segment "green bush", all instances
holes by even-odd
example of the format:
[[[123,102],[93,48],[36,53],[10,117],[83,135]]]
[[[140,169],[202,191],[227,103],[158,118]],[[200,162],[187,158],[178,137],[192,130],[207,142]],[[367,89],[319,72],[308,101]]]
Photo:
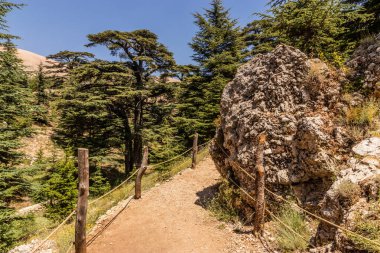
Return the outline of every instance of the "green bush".
[[[30,231],[33,227],[34,223],[33,216],[19,217],[14,216],[14,212],[13,209],[7,208],[4,203],[0,203],[0,252],[6,252],[16,245],[18,241],[25,239],[30,235]]]
[[[280,222],[276,222],[275,225],[276,230],[276,234],[275,238],[278,245],[282,252],[292,252],[297,250],[301,251],[306,250],[308,246],[308,242],[302,239],[297,235],[282,224]],[[285,224],[303,237],[307,240],[310,240],[311,236],[311,232],[310,231],[303,215],[293,209],[289,206],[285,206],[280,212],[279,219]]]
[[[207,207],[217,219],[228,222],[231,221],[237,221],[239,217],[238,210],[237,212],[237,207],[241,201],[239,191],[230,186],[227,181],[223,181],[219,187],[219,190],[213,198],[208,202]]]
[[[107,192],[111,189],[110,183],[107,180],[103,175],[102,172],[101,167],[97,167],[95,173],[94,172],[91,176],[90,174],[90,196],[99,196]]]
[[[74,160],[69,158],[60,161],[55,164],[52,169],[49,170],[47,178],[43,182],[39,195],[41,196],[41,200],[45,201],[45,205],[47,209],[47,216],[53,219],[58,218],[64,217],[74,210],[76,202],[77,196],[77,168],[75,167]]]

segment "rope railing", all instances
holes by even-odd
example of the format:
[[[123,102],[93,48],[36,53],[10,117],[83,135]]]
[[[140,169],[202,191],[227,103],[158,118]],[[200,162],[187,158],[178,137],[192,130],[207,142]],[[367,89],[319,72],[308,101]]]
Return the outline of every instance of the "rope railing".
[[[64,225],[75,215],[76,211],[75,209],[74,211],[69,214],[54,230],[31,251],[31,253],[34,253],[38,251],[55,233]],[[139,170],[135,170],[131,175],[117,186],[115,187],[111,190],[99,197],[93,200],[89,201],[88,206],[92,205],[102,199],[109,195],[115,191],[120,188],[129,181],[137,174]],[[168,160],[149,166],[149,168],[155,168],[162,165],[170,162],[182,157],[186,154],[190,152],[194,148],[190,148],[182,153]],[[211,142],[211,140],[198,146],[198,148],[203,147],[207,145]],[[72,248],[72,244],[67,251],[69,253]],[[179,164],[182,165],[189,161],[184,161],[186,162]]]
[[[34,253],[46,243],[60,228],[72,217],[73,217],[76,212],[76,210],[74,210],[51,232],[44,240],[33,249],[31,253]]]
[[[283,226],[290,231],[303,240],[307,243],[314,247],[316,247],[310,243],[310,241],[303,236],[297,232],[295,230],[285,223],[278,217],[272,212],[269,209],[265,208],[265,211],[281,224]],[[238,188],[252,200],[255,201],[257,200],[250,194],[240,186],[233,180],[229,177],[228,178],[229,182],[233,183],[237,188]]]
[[[88,203],[89,206],[98,201],[109,195],[113,192],[120,188],[121,187],[131,179],[138,173],[138,170],[134,170],[136,171],[134,172],[125,180],[117,186],[113,188],[113,189],[99,197],[93,200]]]
[[[338,225],[328,220],[313,213],[286,199],[270,190],[266,187],[265,186],[265,190],[272,195],[282,200],[294,208],[294,207],[315,218],[330,225],[347,233],[358,237],[370,243],[379,247],[380,247],[380,242],[375,241],[357,233]],[[226,156],[227,157],[229,162],[233,164],[239,169],[252,179],[255,180],[255,177],[254,177],[245,169],[236,162],[232,160],[230,156],[225,152],[224,148],[221,147],[219,143],[215,141],[214,143],[216,143],[220,149]]]

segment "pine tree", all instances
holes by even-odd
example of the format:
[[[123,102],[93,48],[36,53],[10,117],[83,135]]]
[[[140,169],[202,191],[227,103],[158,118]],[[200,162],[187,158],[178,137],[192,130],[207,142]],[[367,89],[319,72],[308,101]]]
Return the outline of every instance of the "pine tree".
[[[60,218],[64,217],[74,210],[76,204],[77,194],[77,169],[75,166],[74,161],[69,157],[64,158],[66,159],[60,161],[53,165],[43,183],[39,193],[38,192],[39,200],[45,201],[45,205],[47,209],[47,216],[53,219],[58,217]]]
[[[181,126],[181,130],[189,137],[195,130],[199,132],[202,138],[209,138],[213,136],[215,131],[216,120],[219,114],[219,106],[221,94],[224,87],[234,76],[237,69],[244,59],[244,48],[245,46],[241,32],[236,20],[230,18],[229,10],[224,8],[221,0],[212,0],[210,9],[206,9],[204,14],[197,13],[194,15],[195,19],[195,23],[199,29],[189,46],[194,50],[193,60],[198,63],[198,70],[193,70],[193,75],[185,80],[183,86],[183,91],[180,97],[182,103],[179,107],[180,111],[178,121]]]
[[[29,120],[28,116],[30,113],[28,106],[28,100],[30,96],[30,92],[27,86],[27,81],[25,73],[22,69],[20,61],[16,56],[14,45],[10,41],[2,44],[5,49],[0,52],[0,135],[0,164],[14,164],[20,155],[16,150],[19,145],[18,141],[20,137],[25,136],[28,132]]]
[[[368,25],[368,32],[371,34],[376,34],[380,33],[380,1],[376,0],[346,0],[345,2],[349,3],[356,4],[363,6],[364,8],[361,12],[373,15],[374,19],[373,22],[369,22]]]
[[[34,94],[34,103],[30,105],[32,113],[31,117],[35,123],[40,124],[48,124],[48,96],[46,92],[48,85],[49,81],[44,72],[44,68],[42,64],[40,64],[36,73],[30,80],[30,85]]]
[[[102,169],[100,166],[96,166],[96,171],[90,175],[90,196],[99,196],[109,191],[111,187],[109,182],[107,180],[103,175],[102,173]]]
[[[8,28],[5,16],[14,9],[20,8],[22,5],[2,0],[0,4],[0,38],[0,121],[0,252],[6,252],[20,239],[26,236],[27,230],[31,225],[32,220],[28,217],[24,218],[15,216],[14,209],[10,207],[10,203],[25,195],[29,191],[29,187],[22,175],[14,166],[18,161],[20,154],[16,151],[19,146],[19,139],[23,136],[28,133],[29,121],[29,110],[28,106],[30,95],[27,85],[27,79],[25,73],[22,68],[20,60],[16,56],[16,50],[12,40],[18,37],[6,33]]]
[[[237,26],[237,20],[230,18],[229,10],[226,10],[223,5],[221,0],[212,0],[210,9],[205,9],[206,13],[203,15],[199,13],[194,14],[195,19],[195,23],[199,28],[199,30],[193,39],[190,45],[194,52],[192,59],[198,63],[203,77],[209,77],[211,78],[219,75],[224,78],[233,78],[236,70],[243,58],[243,51],[244,45],[240,30]]]
[[[14,164],[19,154],[15,151],[18,146],[18,139],[27,133],[29,124],[28,120],[29,112],[27,104],[29,98],[30,92],[27,86],[27,79],[20,60],[16,57],[16,50],[12,40],[19,37],[4,33],[0,33],[0,48],[1,46],[0,55],[0,166]],[[14,9],[20,8],[22,5],[6,1],[0,1],[0,30],[1,30],[6,32],[8,27],[5,18],[6,14],[7,14]]]
[[[130,148],[132,136],[131,137],[130,119],[134,107],[133,100],[134,93],[130,71],[123,64],[116,62],[110,62],[97,60],[74,69],[71,73],[70,80],[62,100],[58,106],[61,113],[61,117],[57,132],[57,137],[62,146],[70,146],[75,147],[84,146],[90,149],[93,156],[103,156],[108,154],[112,148]],[[129,173],[130,164],[129,161],[130,149],[125,153],[125,160],[126,172]]]
[[[49,77],[52,81],[54,83],[53,88],[61,88],[64,83],[68,79],[70,71],[82,65],[87,63],[92,60],[96,56],[88,52],[78,52],[70,51],[64,50],[66,51],[61,51],[55,54],[47,56],[47,59],[50,59],[49,63],[46,67],[47,71],[46,71]]]
[[[362,33],[366,28],[365,24],[371,19],[371,15],[360,13],[360,6],[343,3],[341,0],[298,0],[296,1],[272,1],[273,5],[268,14],[258,14],[260,19],[252,22],[245,30],[246,36],[248,43],[252,48],[252,54],[267,52],[278,44],[283,43],[294,46],[298,48],[312,57],[317,57],[329,60],[336,64],[342,64],[348,56],[357,45],[357,39],[350,31],[349,24],[355,24],[355,33]]]
[[[47,85],[46,78],[44,72],[44,68],[42,64],[41,63],[38,67],[38,69],[36,79],[35,89],[37,100],[37,104],[39,105],[43,105],[47,103],[47,95],[45,89],[46,91]]]
[[[109,30],[96,34],[92,34],[88,35],[90,42],[87,46],[94,46],[101,45],[105,46],[110,50],[112,55],[118,56],[127,69],[128,68],[134,78],[132,88],[128,94],[128,103],[119,105],[122,107],[113,107],[113,113],[124,120],[125,146],[125,151],[126,173],[130,172],[134,164],[138,167],[141,163],[142,158],[143,138],[142,132],[144,128],[144,108],[148,103],[149,86],[152,82],[152,75],[160,73],[163,74],[167,73],[174,68],[175,64],[172,53],[168,51],[164,45],[158,42],[158,36],[148,30],[138,30],[130,32],[113,31]],[[129,110],[131,104],[133,109]],[[130,117],[132,122],[128,121]],[[129,107],[126,110],[125,106]]]
[[[133,140],[134,126],[131,121],[135,115],[136,106],[135,102],[136,95],[144,97],[143,116],[144,128],[142,133],[145,143],[150,145],[152,134],[158,135],[158,131],[163,131],[173,126],[162,122],[169,122],[174,106],[170,103],[174,98],[172,86],[160,83],[154,78],[144,83],[144,90],[136,89],[135,78],[132,71],[122,63],[97,60],[81,66],[72,71],[71,76],[72,83],[65,94],[63,101],[58,104],[62,115],[57,133],[63,146],[85,146],[91,149],[93,156],[104,156],[115,150],[123,150],[125,170],[128,175],[133,165]],[[168,145],[160,141],[159,145]],[[151,155],[156,156],[155,151]],[[173,149],[174,152],[179,149]]]

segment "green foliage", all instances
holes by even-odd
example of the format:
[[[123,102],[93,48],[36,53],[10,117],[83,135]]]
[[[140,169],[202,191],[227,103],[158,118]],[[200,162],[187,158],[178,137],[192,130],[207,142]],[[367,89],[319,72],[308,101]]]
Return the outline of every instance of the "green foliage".
[[[40,64],[37,71],[34,76],[31,77],[29,81],[29,85],[32,90],[34,94],[33,98],[34,102],[28,106],[32,107],[31,108],[31,117],[34,122],[38,124],[42,124],[46,125],[49,123],[48,110],[49,103],[49,99],[48,95],[46,91],[50,86],[50,79],[47,78],[45,74],[45,70],[42,64]]]
[[[30,184],[25,179],[22,173],[19,169],[14,169],[7,167],[0,167],[0,202],[9,205],[13,201],[18,201],[22,197],[27,195],[30,191]]]
[[[278,44],[283,43],[297,47],[302,51],[313,57],[322,57],[338,65],[342,63],[342,58],[347,59],[348,55],[357,45],[358,40],[357,35],[353,35],[351,31],[358,33],[362,33],[366,28],[365,24],[372,19],[372,15],[361,12],[360,6],[351,4],[346,4],[339,0],[300,0],[296,1],[284,1],[273,5],[269,11],[270,14],[257,14],[259,18],[248,25],[245,31],[247,43],[252,47],[252,54],[266,52]],[[352,28],[351,25],[355,25],[355,29]]]
[[[130,82],[131,78],[127,69],[122,65],[118,63],[112,63],[101,61],[95,61],[76,68],[71,73],[70,82],[63,96],[63,100],[58,103],[58,108],[61,113],[61,115],[56,137],[60,144],[65,147],[68,146],[76,147],[83,146],[89,148],[93,156],[105,155],[110,147],[119,147],[123,144],[122,140],[124,136],[123,123],[112,110],[114,109],[122,112],[133,106],[131,101],[129,92],[131,91]]]
[[[10,40],[17,37],[4,33],[0,33],[0,46],[3,48],[0,52],[0,252],[6,252],[20,240],[26,238],[34,220],[30,217],[16,217],[13,209],[9,207],[11,202],[17,201],[28,193],[30,189],[30,185],[25,180],[22,174],[19,170],[14,168],[14,165],[18,163],[18,159],[20,155],[16,150],[19,146],[19,139],[27,134],[29,130],[29,123],[30,111],[28,105],[30,98],[30,92],[27,86],[27,80],[26,75],[22,68],[20,60],[16,56],[16,49]],[[0,3],[0,30],[6,31],[7,25],[5,15],[14,9],[21,7],[21,5],[2,0]]]
[[[237,206],[241,205],[241,201],[239,191],[232,187],[227,181],[223,181],[220,185],[217,192],[215,196],[214,195],[208,204],[207,202],[207,209],[211,211],[214,216],[220,220],[228,222],[235,221],[239,220],[239,214],[237,210]]]
[[[378,34],[380,31],[380,2],[377,0],[347,0],[344,2],[358,4],[364,7],[363,11],[361,12],[366,13],[374,16],[375,19],[371,22],[368,23],[368,32],[371,34]]]
[[[20,155],[15,151],[19,145],[18,141],[20,137],[24,136],[28,133],[30,122],[29,116],[30,112],[28,105],[30,94],[30,92],[27,87],[27,81],[26,76],[21,67],[20,63],[15,54],[15,47],[10,43],[5,43],[5,51],[0,51],[0,141],[0,164],[11,164],[15,162],[15,160]]]
[[[161,83],[159,79],[151,76],[156,73],[168,74],[175,64],[172,54],[164,45],[158,42],[158,37],[153,33],[147,30],[138,30],[130,32],[109,31],[88,35],[90,42],[88,46],[102,45],[107,47],[113,55],[118,55],[122,62],[110,62],[97,60],[90,62],[81,62],[70,72],[71,78],[67,83],[68,87],[63,100],[59,105],[62,115],[58,132],[58,136],[62,144],[76,146],[82,145],[89,148],[97,155],[104,155],[113,148],[122,151],[124,157],[125,173],[132,172],[133,166],[141,163],[144,132],[149,126],[153,128],[167,118],[173,109],[169,102],[173,99],[173,88]],[[165,125],[161,124],[161,130],[165,130]],[[156,130],[152,129],[149,134],[153,134]]]
[[[230,18],[229,10],[224,8],[221,0],[212,0],[210,9],[206,9],[204,14],[198,13],[194,14],[195,22],[199,29],[189,46],[194,50],[193,58],[198,64],[198,69],[186,69],[188,77],[184,80],[179,98],[180,103],[179,107],[178,123],[180,126],[180,131],[184,133],[187,139],[194,133],[194,129],[198,131],[202,140],[211,138],[214,134],[216,123],[219,113],[219,106],[221,95],[225,85],[233,78],[238,66],[244,61],[244,50],[245,46],[241,32],[236,20]],[[192,71],[190,76],[188,70]]]
[[[380,220],[378,219],[380,212],[380,205],[379,201],[375,201],[370,208],[371,217],[366,217],[361,214],[357,214],[354,221],[353,225],[354,225],[353,231],[365,237],[378,243],[380,243]],[[348,238],[352,241],[357,249],[367,252],[380,252],[380,247],[362,238],[352,234],[347,234]]]
[[[47,59],[49,59],[50,64],[45,67],[48,75],[48,79],[52,82],[52,88],[58,89],[63,88],[64,83],[68,81],[68,77],[70,77],[70,71],[82,65],[87,63],[96,56],[92,54],[87,52],[76,52],[70,51],[64,50],[66,51],[61,51],[55,54],[47,56]]]
[[[19,241],[27,238],[30,234],[30,232],[34,224],[33,217],[31,216],[22,217],[16,216],[13,210],[6,207],[0,200],[0,252],[6,252],[12,248]]]
[[[110,184],[104,176],[103,176],[101,167],[99,165],[96,169],[95,173],[92,173],[90,176],[90,196],[99,196],[109,191],[111,187]]]
[[[47,216],[53,219],[58,218],[64,217],[74,210],[76,204],[77,194],[77,169],[75,166],[74,162],[71,158],[67,157],[67,158],[58,162],[48,171],[48,175],[43,181],[39,194],[41,201],[45,201],[45,205],[47,209]]]
[[[177,136],[177,128],[175,127],[173,122],[169,122],[168,120],[163,120],[165,121],[161,123],[156,125],[151,125],[144,133],[144,139],[149,145],[150,163],[154,163],[167,160],[175,156],[183,150],[183,146],[182,146],[180,137]]]
[[[308,246],[308,242],[306,242],[279,222],[276,222],[276,234],[275,238],[278,245],[282,252],[287,252],[302,251],[306,250]],[[279,218],[280,220],[294,231],[303,236],[306,240],[310,240],[311,236],[311,232],[310,231],[303,215],[293,209],[288,205],[281,210]]]

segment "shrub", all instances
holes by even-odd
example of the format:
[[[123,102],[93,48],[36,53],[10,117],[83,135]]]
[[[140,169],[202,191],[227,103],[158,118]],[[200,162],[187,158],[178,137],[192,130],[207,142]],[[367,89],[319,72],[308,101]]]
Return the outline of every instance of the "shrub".
[[[380,220],[374,220],[363,218],[362,216],[358,215],[357,216],[355,222],[355,226],[353,231],[372,240],[375,240],[376,242],[380,243]],[[380,252],[380,247],[372,243],[357,236],[350,234],[348,234],[348,238],[354,243],[356,248],[363,251],[368,252]],[[380,203],[378,202],[374,204],[377,205],[377,209],[379,209]],[[380,210],[377,210],[378,214]]]
[[[34,223],[32,216],[18,217],[14,216],[14,212],[13,209],[7,208],[5,204],[0,202],[0,252],[6,252],[10,249],[16,245],[16,243],[23,239],[25,239],[30,235],[30,231],[33,227]]]
[[[282,252],[290,252],[294,251],[299,250],[299,251],[306,250],[308,246],[308,242],[307,242],[296,235],[282,224],[280,222],[276,222],[275,225],[276,230],[276,234],[275,238],[278,245]],[[281,221],[296,232],[304,237],[305,239],[310,240],[311,236],[311,232],[310,231],[303,215],[294,210],[290,206],[286,206],[280,211],[280,215],[279,217]]]
[[[104,176],[103,177],[102,171],[100,166],[99,165],[96,169],[95,174],[94,172],[91,176],[90,174],[90,195],[93,196],[99,196],[110,190],[111,187],[110,184]]]
[[[359,106],[350,107],[346,112],[345,115],[345,119],[347,124],[352,126],[371,127],[374,125],[375,121],[378,117],[379,113],[379,104],[377,101],[373,100],[369,100]]]
[[[47,208],[47,216],[54,219],[58,217],[63,217],[70,213],[74,208],[76,203],[77,193],[77,170],[72,159],[67,158],[58,162],[57,162],[49,172],[48,177],[41,187],[39,195],[40,195],[42,200],[46,201],[45,205]]]
[[[236,206],[238,206],[241,201],[239,191],[230,186],[227,181],[223,181],[220,185],[217,193],[210,201],[207,205],[207,209],[211,211],[214,216],[219,220],[228,222],[233,221],[238,221],[239,215]]]
[[[337,193],[339,198],[339,202],[344,206],[350,206],[356,203],[359,199],[361,194],[361,190],[360,186],[347,180],[345,180],[340,183],[337,188]]]

